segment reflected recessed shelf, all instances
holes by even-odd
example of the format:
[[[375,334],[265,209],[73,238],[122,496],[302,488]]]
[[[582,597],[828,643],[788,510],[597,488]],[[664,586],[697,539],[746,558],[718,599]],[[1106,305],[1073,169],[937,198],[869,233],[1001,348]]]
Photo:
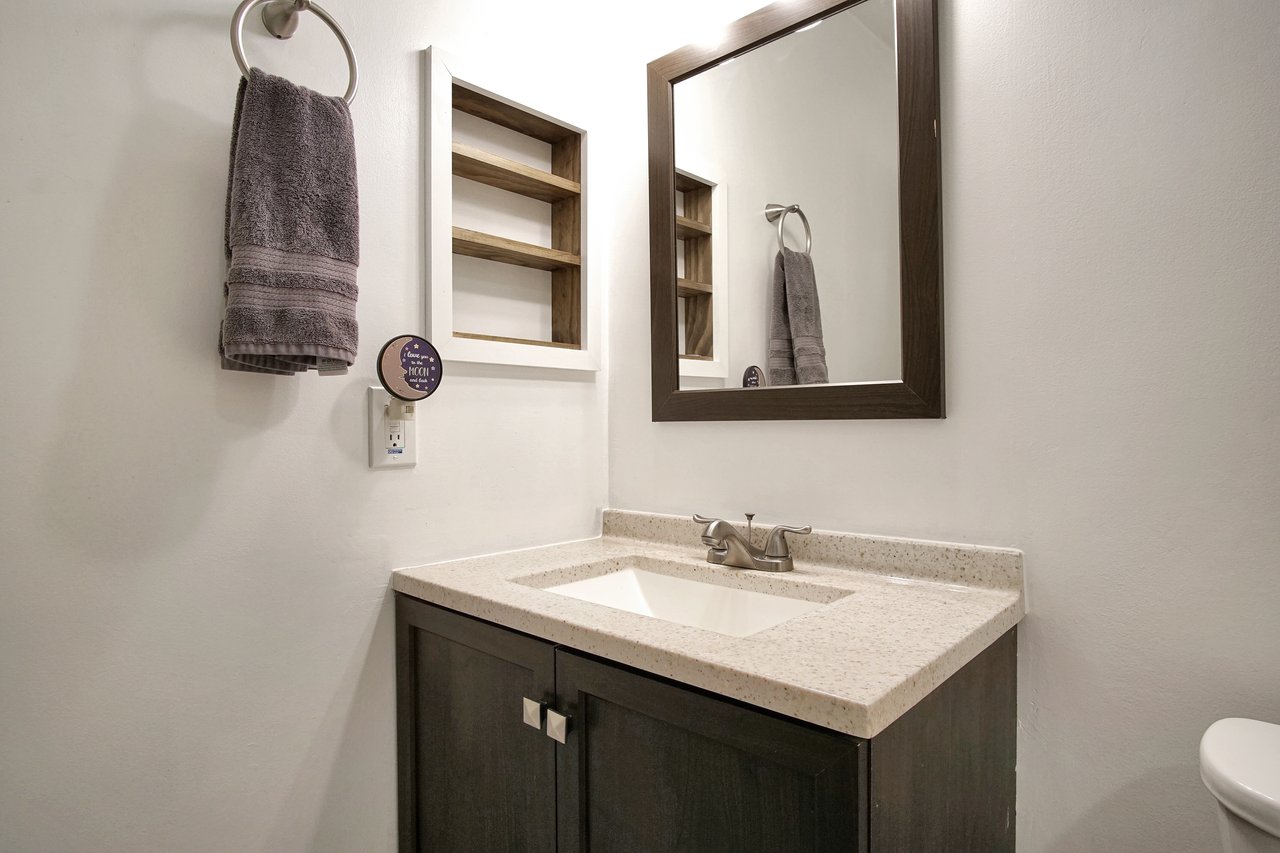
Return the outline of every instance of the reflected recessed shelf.
[[[693,239],[711,236],[712,230],[710,225],[682,216],[677,215],[676,220],[676,233],[677,239]]]
[[[692,279],[679,278],[677,281],[677,293],[679,297],[691,297],[703,295],[710,295],[713,291],[712,285],[709,283],[691,280]]]

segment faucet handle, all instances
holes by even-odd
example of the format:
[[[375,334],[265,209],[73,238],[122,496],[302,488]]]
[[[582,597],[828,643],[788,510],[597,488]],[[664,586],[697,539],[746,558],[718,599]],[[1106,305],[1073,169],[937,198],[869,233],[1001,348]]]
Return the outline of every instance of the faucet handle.
[[[704,517],[698,514],[694,514],[692,517],[692,520],[700,524],[709,524],[714,523],[718,519]]]
[[[812,526],[808,525],[802,527],[779,525],[773,528],[769,535],[765,550],[765,556],[771,558],[784,558],[790,556],[790,549],[785,534],[792,533],[806,535],[812,533]]]

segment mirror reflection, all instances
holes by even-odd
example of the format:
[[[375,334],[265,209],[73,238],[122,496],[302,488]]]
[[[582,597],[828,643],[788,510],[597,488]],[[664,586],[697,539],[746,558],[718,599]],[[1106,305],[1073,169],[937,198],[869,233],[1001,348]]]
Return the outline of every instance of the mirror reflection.
[[[893,0],[868,0],[675,84],[674,90],[680,385],[682,389],[892,381],[902,379],[897,82]]]

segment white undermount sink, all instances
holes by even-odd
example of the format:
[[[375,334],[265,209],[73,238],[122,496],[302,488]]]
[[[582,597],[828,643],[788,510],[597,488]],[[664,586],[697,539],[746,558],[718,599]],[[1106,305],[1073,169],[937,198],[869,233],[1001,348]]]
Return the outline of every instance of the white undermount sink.
[[[599,573],[589,577],[548,585],[539,582],[547,577],[524,579],[518,581],[562,595],[642,615],[738,637],[745,637],[822,608],[848,593],[844,590],[786,582],[778,579],[764,580],[757,576],[747,581],[774,587],[768,592],[734,587],[685,576],[693,571],[685,565],[638,556],[624,561],[613,561],[579,568],[575,574],[599,569]]]

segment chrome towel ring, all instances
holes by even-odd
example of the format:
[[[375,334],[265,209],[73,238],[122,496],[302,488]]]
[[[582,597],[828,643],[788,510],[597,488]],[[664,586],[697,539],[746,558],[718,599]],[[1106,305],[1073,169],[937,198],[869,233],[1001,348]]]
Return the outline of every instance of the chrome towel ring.
[[[785,218],[790,213],[798,214],[804,227],[806,236],[806,253],[811,253],[812,247],[812,233],[808,219],[798,204],[781,205],[767,204],[764,212],[766,219],[770,222],[777,222],[778,232],[778,246],[780,252],[785,247],[784,238],[784,230]]]
[[[233,55],[243,75],[247,78],[250,74],[250,67],[243,52],[242,35],[244,21],[250,11],[257,6],[263,5],[262,18],[267,30],[278,39],[289,39],[297,29],[299,12],[309,11],[317,15],[333,32],[339,40],[347,59],[350,75],[348,88],[342,98],[347,104],[351,104],[355,96],[359,80],[357,60],[347,38],[338,23],[319,5],[308,0],[243,0],[234,14],[230,30]]]

